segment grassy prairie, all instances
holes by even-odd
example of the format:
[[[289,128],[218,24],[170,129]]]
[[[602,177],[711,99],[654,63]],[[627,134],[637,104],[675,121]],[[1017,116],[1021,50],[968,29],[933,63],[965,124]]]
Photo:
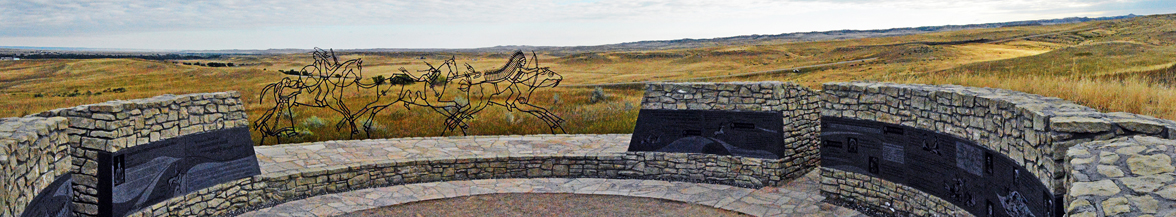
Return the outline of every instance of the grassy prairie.
[[[785,72],[760,74],[752,76],[716,78],[706,81],[789,81],[815,88],[826,82],[859,80],[994,87],[1063,98],[1107,112],[1123,111],[1176,120],[1176,91],[1172,85],[1176,78],[1176,15],[1154,15],[1129,19],[1043,26],[1020,26],[877,38],[804,42],[769,42],[757,44],[623,52],[590,52],[561,56],[539,53],[539,63],[565,76],[560,87],[538,90],[532,100],[568,121],[564,126],[568,133],[626,133],[632,131],[642,93],[640,89],[606,88],[607,101],[590,103],[593,84],[691,79],[785,69],[843,61],[875,58],[870,61],[806,68],[799,73]],[[217,60],[187,60],[254,64],[245,67],[223,68],[177,65],[166,62],[132,59],[0,61],[0,117],[18,116],[51,109],[119,99],[143,98],[157,95],[236,90],[242,92],[249,118],[257,118],[273,104],[259,102],[257,97],[263,86],[285,77],[276,70],[298,69],[313,61],[308,53],[291,55],[235,56]],[[401,68],[411,71],[426,69],[425,62],[437,64],[450,57],[484,71],[500,67],[509,56],[499,53],[341,53],[340,58],[363,58],[363,76],[390,76]],[[372,131],[372,138],[440,136],[443,120],[440,115],[422,108],[395,107],[376,115],[377,129]],[[523,113],[492,108],[479,113],[471,122],[470,135],[550,133],[540,121]],[[349,133],[336,130],[333,124],[342,117],[323,109],[300,109],[293,113],[295,125],[314,133],[286,140],[290,142],[347,139]],[[350,94],[347,99],[357,102],[371,99],[372,95]],[[255,142],[261,134],[254,132]],[[125,92],[112,91],[124,87]]]

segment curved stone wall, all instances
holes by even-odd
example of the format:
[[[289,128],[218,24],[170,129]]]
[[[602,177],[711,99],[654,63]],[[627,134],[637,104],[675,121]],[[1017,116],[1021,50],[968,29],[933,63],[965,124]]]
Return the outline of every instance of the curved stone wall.
[[[762,187],[764,183],[774,182],[779,183],[788,169],[788,161],[689,153],[626,152],[577,155],[536,155],[441,158],[421,160],[389,160],[348,165],[306,169],[284,172],[269,173],[222,184],[154,205],[130,216],[217,216],[237,214],[307,197],[368,188],[415,183],[502,178],[593,178],[665,180],[712,183],[748,187]]]
[[[7,118],[0,120],[0,143],[3,147],[0,157],[5,169],[2,185],[6,191],[16,194],[5,194],[2,205],[4,216],[13,216],[29,214],[25,208],[31,200],[59,192],[43,191],[61,175],[70,180],[63,185],[69,186],[71,205],[66,207],[77,216],[95,216],[99,214],[98,169],[99,155],[150,143],[188,135],[223,129],[248,127],[248,122],[237,92],[219,92],[181,95],[163,95],[147,99],[121,100],[52,110],[20,118]],[[41,210],[36,213],[57,211]]]
[[[790,83],[769,82],[761,83],[664,83],[647,86],[643,109],[657,109],[780,111],[785,119],[786,144],[791,152],[778,160],[702,154],[639,152],[555,155],[484,156],[380,161],[349,165],[262,174],[209,187],[161,202],[131,213],[135,216],[229,215],[315,195],[410,183],[497,178],[538,178],[553,177],[578,178],[652,179],[715,183],[748,187],[779,186],[817,166],[822,117],[870,121],[939,133],[970,142],[1009,159],[1057,197],[1064,197],[1063,212],[1077,216],[1128,215],[1173,215],[1176,208],[1176,177],[1173,170],[1176,153],[1176,122],[1128,113],[1104,113],[1060,99],[991,88],[854,82],[825,84],[825,91],[812,91]],[[70,181],[74,215],[96,216],[96,154],[130,148],[175,137],[248,125],[237,92],[160,96],[130,101],[117,101],[49,111],[27,117],[0,119],[0,165],[4,165],[0,186],[9,193],[0,200],[0,215],[11,216],[26,214],[30,203],[66,176]],[[845,202],[886,214],[968,216],[972,214],[945,198],[937,197],[913,187],[859,172],[821,167],[821,192],[831,200]]]
[[[821,116],[896,124],[943,133],[970,141],[1012,159],[1017,164],[1025,168],[1057,197],[1066,193],[1069,187],[1065,182],[1068,173],[1063,162],[1067,149],[1080,143],[1133,135],[1144,135],[1168,138],[1176,125],[1173,121],[1125,113],[1101,113],[1094,109],[1060,99],[1006,90],[945,85],[941,86],[909,84],[851,82],[825,84],[822,96]],[[857,173],[822,167],[822,192],[832,199],[846,201],[888,214],[920,214],[933,213],[953,215],[962,213],[962,209],[944,200],[900,184]]]

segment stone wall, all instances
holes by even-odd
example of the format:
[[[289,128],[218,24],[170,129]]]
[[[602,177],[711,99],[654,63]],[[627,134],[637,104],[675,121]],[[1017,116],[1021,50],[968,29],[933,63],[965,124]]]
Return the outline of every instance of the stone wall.
[[[826,84],[823,91],[813,91],[791,83],[767,82],[759,83],[657,83],[648,85],[643,105],[645,109],[780,111],[788,133],[785,144],[792,151],[783,158],[774,160],[717,155],[651,152],[601,153],[582,155],[534,155],[437,158],[421,160],[393,160],[259,175],[222,184],[159,203],[131,215],[136,216],[191,215],[229,215],[307,197],[357,189],[424,182],[500,178],[584,177],[588,178],[653,179],[716,183],[748,187],[778,186],[818,166],[820,115],[897,124],[940,132],[969,140],[1008,157],[1027,169],[1056,194],[1064,195],[1067,214],[1078,216],[1144,215],[1165,216],[1176,215],[1176,178],[1173,171],[1176,154],[1176,122],[1128,113],[1103,113],[1065,100],[1005,90],[973,87],[851,82]],[[8,193],[0,199],[0,215],[19,216],[33,197],[57,178],[68,173],[72,180],[75,215],[92,216],[96,213],[96,153],[108,152],[189,134],[249,125],[237,92],[221,92],[118,101],[53,110],[26,117],[0,119],[0,165],[4,165],[0,186]],[[910,187],[858,173],[822,167],[821,192],[831,199],[845,201],[887,214],[968,216],[972,215],[946,201]]]
[[[968,87],[949,85],[932,85],[850,82],[846,83],[827,83],[821,96],[823,116],[849,118],[898,124],[945,133],[972,141],[1009,157],[1028,170],[1057,195],[1065,194],[1069,186],[1065,183],[1068,172],[1063,168],[1067,148],[1080,143],[1133,135],[1146,135],[1169,138],[1171,130],[1176,128],[1176,122],[1128,113],[1101,113],[1094,109],[1060,99],[1000,89]],[[833,199],[855,201],[877,207],[881,204],[892,204],[886,208],[877,210],[886,213],[908,213],[929,207],[954,206],[949,203],[937,205],[928,204],[908,210],[892,207],[897,203],[910,203],[904,198],[924,198],[923,192],[902,190],[910,187],[878,179],[873,180],[883,183],[868,186],[847,186],[835,176],[848,172],[825,169],[822,179],[822,192]],[[898,192],[894,195],[878,194],[873,192]]]
[[[768,183],[779,183],[788,170],[787,162],[761,160],[756,158],[687,153],[635,152],[574,155],[537,155],[464,157],[417,160],[391,160],[350,165],[305,169],[287,172],[269,173],[218,185],[155,205],[128,216],[217,216],[237,214],[294,200],[320,195],[367,188],[416,183],[499,178],[592,178],[665,180],[712,183],[749,187],[761,187]]]
[[[79,216],[93,216],[98,214],[97,179],[97,152],[114,152],[126,148],[175,137],[214,130],[248,126],[239,93],[235,92],[219,92],[182,95],[163,95],[151,98],[122,101],[113,101],[96,104],[50,110],[31,116],[46,117],[56,117],[68,119],[69,127],[63,130],[68,137],[66,144],[70,147],[74,200],[74,213]]]
[[[821,178],[821,192],[836,192],[841,201],[838,201],[889,214],[893,216],[971,216],[968,212],[955,206],[950,202],[938,197],[924,193],[917,189],[863,174],[822,167],[820,172]]]
[[[782,130],[785,135],[784,141],[787,153],[778,160],[785,162],[788,166],[785,181],[801,176],[817,166],[819,157],[819,114],[817,110],[819,103],[817,93],[806,87],[788,82],[733,82],[731,83],[653,83],[647,84],[642,104],[642,109],[699,110],[754,111],[773,111],[782,113],[784,126]]]
[[[0,168],[0,187],[5,193],[0,199],[0,216],[18,216],[23,213],[34,197],[57,179],[66,177],[71,171],[69,153],[68,139],[65,130],[68,126],[68,120],[64,118],[19,117],[0,119]]]
[[[1070,188],[1065,198],[1066,212],[1069,216],[1080,217],[1111,216],[1176,216],[1176,179],[1173,175],[1176,170],[1176,141],[1148,136],[1134,136],[1102,141],[1087,142],[1071,147],[1067,153],[1069,177],[1066,184]]]

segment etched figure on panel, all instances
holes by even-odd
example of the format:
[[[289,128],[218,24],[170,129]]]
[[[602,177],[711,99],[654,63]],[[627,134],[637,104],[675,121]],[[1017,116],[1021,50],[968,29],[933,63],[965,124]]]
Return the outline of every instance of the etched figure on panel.
[[[1028,207],[1028,201],[1019,192],[1015,191],[1009,191],[1008,195],[997,195],[999,198],[1002,205],[1006,211],[1009,216],[1014,216],[1035,217]]]
[[[945,180],[944,187],[947,192],[948,192],[950,199],[954,200],[954,201],[963,203],[965,206],[970,207],[974,206],[976,202],[972,194],[969,190],[970,189],[967,185],[967,180],[958,176],[956,176],[949,180]]]
[[[850,137],[850,138],[847,139],[847,151],[850,153],[858,153],[858,140],[855,138]]]
[[[940,157],[942,154],[939,149],[938,139],[934,135],[927,133],[923,133],[921,142],[922,150],[932,153]]]
[[[871,173],[875,174],[879,174],[880,171],[878,159],[877,157],[869,157],[868,160],[868,171]]]
[[[989,175],[993,175],[993,166],[994,168],[993,159],[993,154],[989,152],[985,152],[984,155],[984,168],[985,174]]]
[[[638,117],[628,151],[646,151],[688,153],[700,153],[720,155],[731,155],[769,159],[778,159],[786,154],[785,149],[778,144],[783,144],[783,118],[779,112],[743,111],[674,110],[668,109],[642,109]]]

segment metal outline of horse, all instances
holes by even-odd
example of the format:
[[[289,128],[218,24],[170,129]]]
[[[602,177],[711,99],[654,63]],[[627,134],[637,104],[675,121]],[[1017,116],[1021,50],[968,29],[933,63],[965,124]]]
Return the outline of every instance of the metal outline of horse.
[[[285,115],[289,127],[280,127],[283,116],[279,112],[291,113],[294,107],[330,108],[344,117],[336,125],[337,131],[347,126],[350,130],[349,138],[353,139],[360,132],[356,122],[363,118],[362,128],[365,135],[370,138],[370,132],[375,115],[393,105],[399,104],[410,110],[414,106],[428,108],[447,117],[442,136],[460,127],[463,135],[468,135],[468,120],[472,120],[475,114],[492,105],[505,107],[508,112],[519,111],[530,114],[545,122],[553,135],[557,130],[566,133],[561,124],[566,121],[547,109],[531,103],[531,97],[534,91],[543,87],[557,87],[563,77],[547,67],[539,67],[537,56],[532,52],[533,67],[527,67],[526,55],[517,50],[502,68],[487,72],[479,72],[465,63],[466,73],[458,73],[456,60],[453,56],[438,66],[425,62],[429,69],[417,71],[425,73],[415,77],[407,69],[399,68],[400,72],[410,78],[413,83],[424,82],[421,90],[409,90],[405,84],[396,85],[381,81],[365,83],[362,74],[362,59],[353,59],[340,62],[333,50],[328,51],[316,48],[312,55],[316,62],[301,68],[301,75],[294,79],[287,77],[266,86],[258,98],[263,104],[267,95],[272,95],[275,106],[268,110],[254,122],[254,127],[263,134],[262,143],[269,137],[283,137],[297,134],[295,127],[296,123],[292,115]],[[358,109],[351,109],[344,100],[345,93],[353,87],[357,95],[373,89],[376,99],[365,103]],[[458,92],[464,93],[464,101],[457,98],[446,99],[447,87],[456,80]],[[311,99],[305,102],[298,99],[302,94],[311,95]],[[495,102],[495,97],[507,97],[501,102]],[[391,93],[393,98],[384,98]],[[388,99],[392,101],[380,103]],[[400,86],[398,91],[394,86]]]

